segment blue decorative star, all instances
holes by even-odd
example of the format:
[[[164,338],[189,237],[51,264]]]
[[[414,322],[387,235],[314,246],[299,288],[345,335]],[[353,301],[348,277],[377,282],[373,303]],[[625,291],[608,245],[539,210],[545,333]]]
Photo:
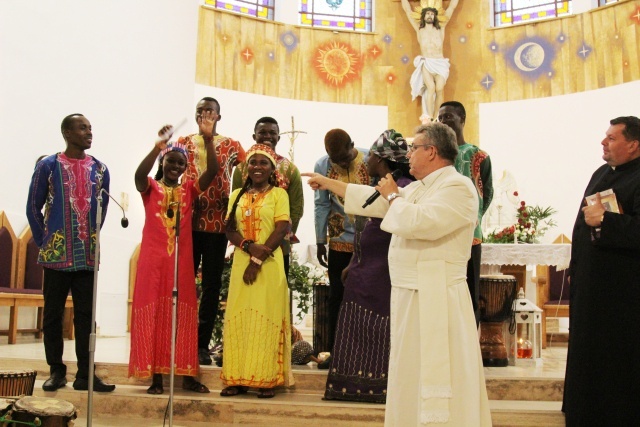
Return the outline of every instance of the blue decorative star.
[[[401,60],[403,64],[407,64],[410,60],[410,59],[407,55],[403,55],[405,56],[402,56]]]
[[[383,37],[383,41],[388,44],[391,43],[392,39],[392,37],[388,34],[387,34]]]
[[[494,41],[490,43],[488,47],[492,52],[497,53],[499,50],[499,45]]]
[[[587,45],[584,41],[581,47],[577,52],[577,53],[582,59],[586,59],[590,54],[592,51],[591,47]]]
[[[269,60],[273,60],[272,61],[275,59],[275,55],[274,51],[269,51],[267,55]]]
[[[486,91],[491,89],[494,82],[494,81],[490,75],[491,74],[486,74],[486,75],[482,80],[480,83]]]
[[[280,35],[280,41],[285,48],[286,48],[288,52],[292,52],[296,48],[298,43],[298,39],[296,35],[291,31],[286,31]]]
[[[560,43],[564,43],[568,37],[561,33],[557,36],[556,41]]]

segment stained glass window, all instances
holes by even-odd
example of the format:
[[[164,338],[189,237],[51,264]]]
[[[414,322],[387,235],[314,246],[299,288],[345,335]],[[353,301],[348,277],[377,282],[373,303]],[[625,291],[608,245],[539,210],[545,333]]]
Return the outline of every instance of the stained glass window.
[[[274,0],[205,0],[205,5],[213,6],[215,8],[239,13],[255,17],[270,20],[274,19]]]
[[[300,24],[308,26],[357,31],[368,32],[372,31],[372,18],[373,14],[372,7],[373,0],[299,0],[299,8]]]
[[[547,18],[552,18],[571,14],[571,0],[494,0],[494,26],[497,27],[507,26],[534,21]]]

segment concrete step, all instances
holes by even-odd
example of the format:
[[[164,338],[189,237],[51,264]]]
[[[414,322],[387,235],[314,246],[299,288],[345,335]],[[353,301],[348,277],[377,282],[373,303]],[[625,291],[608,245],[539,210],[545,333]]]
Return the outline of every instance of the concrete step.
[[[487,392],[490,400],[536,401],[557,402],[562,400],[564,378],[546,376],[512,377],[501,375],[492,376],[489,372],[486,377]],[[316,369],[314,364],[294,369],[295,385],[288,389],[284,389],[279,393],[312,394],[323,395],[328,371]],[[148,387],[151,380],[140,380],[128,377],[128,368],[127,364],[109,363],[96,363],[96,374],[107,382],[120,385],[141,386]],[[13,358],[0,358],[0,366],[4,369],[36,369],[39,379],[44,381],[49,375],[49,368],[45,360],[29,360]],[[224,387],[220,379],[220,368],[213,366],[203,366],[201,370],[201,382],[206,385],[212,390],[219,390]],[[75,363],[71,361],[68,365],[69,370],[67,378],[71,383],[75,374]],[[181,385],[181,379],[177,377],[176,384]],[[499,369],[509,370],[513,368],[507,367]],[[168,385],[168,377],[164,382]]]
[[[201,427],[205,425],[228,426],[234,425],[277,426],[351,427],[355,426],[382,427],[384,423],[384,405],[334,401],[323,401],[319,394],[295,393],[278,393],[274,399],[256,399],[256,393],[251,391],[245,395],[224,398],[219,396],[219,389],[213,390],[211,394],[199,394],[176,389],[174,393],[174,426]],[[93,426],[148,427],[162,425],[168,405],[169,391],[166,387],[164,395],[146,395],[146,386],[119,385],[114,393],[94,393],[93,406]],[[490,402],[493,423],[494,427],[506,426],[515,427],[564,426],[564,417],[560,411],[561,402],[546,402],[501,400]],[[87,392],[74,391],[69,385],[55,392],[45,392],[41,390],[42,381],[37,381],[34,395],[66,400],[77,406],[79,418],[75,425],[86,425]]]

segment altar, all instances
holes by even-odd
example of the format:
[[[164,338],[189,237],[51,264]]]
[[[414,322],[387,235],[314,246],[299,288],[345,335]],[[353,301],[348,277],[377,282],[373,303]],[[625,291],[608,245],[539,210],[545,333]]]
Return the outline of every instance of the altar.
[[[527,271],[526,266],[544,265],[555,266],[557,270],[563,270],[569,267],[571,255],[571,244],[566,243],[548,244],[492,244],[482,243],[481,275],[506,274],[515,276],[518,283],[518,288],[523,287],[528,299],[535,301],[535,289],[527,291]]]

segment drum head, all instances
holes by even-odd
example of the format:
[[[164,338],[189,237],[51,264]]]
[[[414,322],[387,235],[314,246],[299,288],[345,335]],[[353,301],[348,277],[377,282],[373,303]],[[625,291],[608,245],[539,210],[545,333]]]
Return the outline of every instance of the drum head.
[[[41,397],[27,396],[16,401],[13,406],[15,411],[22,411],[39,417],[52,416],[61,416],[71,418],[75,418],[76,409],[74,405],[69,402],[59,399]]]

